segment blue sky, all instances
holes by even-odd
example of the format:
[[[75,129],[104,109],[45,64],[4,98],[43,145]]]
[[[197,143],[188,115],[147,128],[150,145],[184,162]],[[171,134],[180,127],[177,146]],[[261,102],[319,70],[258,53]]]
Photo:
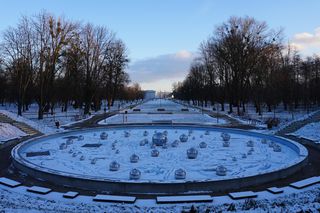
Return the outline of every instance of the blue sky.
[[[140,83],[144,89],[170,90],[172,82],[182,80],[186,74],[191,61],[198,49],[199,44],[210,35],[215,27],[232,16],[252,16],[259,20],[267,22],[270,27],[275,28],[283,27],[286,40],[292,42],[306,54],[319,53],[320,37],[320,12],[320,0],[314,0],[259,0],[157,0],[116,0],[112,1],[100,0],[22,0],[10,0],[6,1],[0,0],[0,32],[11,25],[15,25],[21,15],[32,15],[39,12],[43,9],[56,15],[63,15],[69,19],[97,24],[106,26],[116,33],[127,44],[131,63],[128,69],[132,80]]]

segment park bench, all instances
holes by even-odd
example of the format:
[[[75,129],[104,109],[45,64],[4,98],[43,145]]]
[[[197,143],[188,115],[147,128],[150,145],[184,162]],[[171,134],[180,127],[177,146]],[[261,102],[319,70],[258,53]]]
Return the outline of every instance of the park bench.
[[[70,191],[69,191],[63,194],[64,199],[65,198],[69,198],[72,199],[78,196],[80,194],[78,192]]]
[[[112,202],[129,203],[134,203],[136,199],[136,197],[130,196],[124,196],[108,195],[96,195],[93,199],[93,201],[102,202]]]
[[[10,178],[2,177],[0,179],[0,184],[2,184],[9,187],[13,188],[21,185],[21,183],[14,180],[8,179]]]
[[[281,189],[277,187],[269,187],[271,188],[267,188],[267,192],[268,191],[273,194],[278,194],[283,193],[283,189]]]
[[[242,192],[235,192],[227,194],[231,197],[231,198],[235,200],[240,199],[254,198],[257,197],[257,194],[251,191],[244,191]]]
[[[320,182],[320,178],[319,176],[316,176],[309,178],[299,181],[295,182],[290,184],[290,186],[297,189],[301,189],[306,187],[309,186],[316,184]]]
[[[27,188],[27,191],[39,194],[47,194],[52,191],[52,189],[44,187],[34,186]]]

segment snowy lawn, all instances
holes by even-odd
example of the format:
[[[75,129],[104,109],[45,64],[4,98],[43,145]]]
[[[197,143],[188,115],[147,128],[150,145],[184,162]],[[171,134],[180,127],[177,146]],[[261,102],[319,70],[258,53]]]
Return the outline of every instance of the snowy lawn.
[[[15,113],[5,110],[0,110],[0,113],[4,114],[10,118],[16,121],[24,123],[35,129],[44,134],[51,134],[56,132],[56,129],[51,127],[49,127],[41,122],[36,122],[38,121],[31,120],[23,116],[19,116]]]
[[[213,197],[213,202],[203,203],[156,204],[156,199],[137,199],[134,204],[113,203],[105,202],[94,202],[92,197],[81,195],[72,200],[63,198],[61,193],[54,192],[44,195],[39,195],[27,192],[26,187],[22,186],[11,189],[5,186],[0,185],[0,209],[7,213],[14,213],[23,212],[27,213],[42,212],[50,213],[59,212],[106,212],[119,213],[158,212],[160,213],[189,211],[192,205],[199,212],[289,212],[319,212],[320,206],[320,186],[316,185],[300,190],[289,187],[283,187],[284,193],[276,195],[265,191],[257,192],[258,197],[253,199],[232,200],[229,196],[219,196]]]
[[[80,122],[85,120],[91,118],[91,116],[84,116],[82,110],[74,109],[70,105],[67,112],[61,112],[61,107],[56,107],[53,116],[49,113],[45,113],[43,120],[38,120],[37,115],[38,117],[38,104],[32,104],[27,112],[23,112],[22,116],[17,116],[17,109],[14,104],[8,105],[8,104],[0,107],[0,113],[2,113],[14,120],[25,123],[35,129],[44,134],[50,134],[58,132],[63,130],[57,128],[55,122],[58,121],[61,126],[67,126],[77,122]],[[120,109],[134,103],[120,103],[119,101],[115,101],[114,107],[111,107],[110,111],[118,110],[120,106]],[[92,115],[104,113],[101,109],[100,111],[91,113]]]
[[[49,133],[53,132],[57,129],[55,123],[55,122],[59,122],[61,126],[76,122],[76,121],[88,118],[88,116],[84,116],[82,111],[78,109],[75,109],[71,107],[69,107],[67,112],[61,112],[61,108],[60,107],[55,109],[54,114],[46,113],[45,112],[44,117],[42,120],[38,120],[38,105],[34,104],[32,104],[29,109],[28,111],[22,113],[22,116],[17,117],[17,110],[13,105],[5,107],[2,107],[2,109],[7,109],[5,110],[11,112],[14,118],[15,119],[23,117],[25,121],[30,120],[28,121],[32,121],[32,127],[34,127],[44,133]],[[93,113],[95,114],[102,113],[102,109],[100,112]],[[27,123],[30,124],[30,122]],[[45,129],[40,129],[43,128]]]
[[[11,125],[12,124],[4,123],[0,123],[0,144],[6,142],[6,141],[22,137],[28,135],[16,127]]]
[[[294,133],[290,133],[290,135],[293,135],[302,138],[308,139],[314,141],[316,143],[320,143],[320,122],[315,122],[317,123],[310,123],[301,128],[295,132]]]
[[[269,133],[273,133],[289,125],[293,122],[300,120],[304,120],[320,110],[319,107],[317,107],[307,110],[303,107],[295,109],[292,111],[283,109],[283,106],[278,106],[275,111],[268,112],[266,108],[263,108],[262,116],[256,113],[255,107],[251,104],[246,104],[246,111],[244,115],[238,116],[236,107],[233,107],[233,113],[228,115],[229,106],[227,103],[225,106],[225,111],[221,111],[221,106],[219,105],[207,106],[202,108],[210,111],[217,112],[217,111],[213,111],[213,107],[217,109],[219,114],[225,114],[225,115],[235,119],[241,123],[245,124],[249,124],[258,127],[262,127],[266,128],[267,126],[264,122],[269,118],[274,118],[272,117],[278,118],[280,122],[278,126],[273,128]],[[192,108],[191,101],[190,103],[189,103]],[[187,104],[187,102],[182,102]]]

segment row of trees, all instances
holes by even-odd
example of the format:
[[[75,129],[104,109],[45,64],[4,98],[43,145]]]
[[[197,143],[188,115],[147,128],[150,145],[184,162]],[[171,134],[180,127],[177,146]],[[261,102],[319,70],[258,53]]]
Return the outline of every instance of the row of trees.
[[[269,29],[265,22],[260,22],[250,17],[231,17],[228,21],[217,27],[212,35],[200,45],[200,56],[193,61],[189,73],[183,82],[177,83],[173,85],[173,93],[176,98],[206,105],[208,102],[221,104],[221,109],[225,111],[225,103],[229,103],[229,112],[233,113],[233,106],[237,107],[237,113],[240,114],[246,111],[246,103],[250,102],[254,103],[257,113],[261,114],[262,107],[266,105],[269,111],[276,108],[281,102],[285,109],[292,109],[302,104],[308,109],[312,104],[320,104],[320,58],[317,56],[309,57],[302,59],[298,52],[287,45],[283,45],[282,31]]]
[[[68,20],[62,17],[57,17],[45,12],[43,12],[35,16],[29,17],[22,17],[16,27],[10,27],[4,32],[0,42],[0,98],[2,102],[7,101],[16,102],[19,116],[33,101],[39,105],[38,118],[42,120],[44,112],[53,111],[56,104],[63,104],[63,110],[66,111],[69,103],[73,103],[75,107],[83,107],[85,115],[89,113],[92,108],[96,111],[100,109],[102,99],[107,99],[108,107],[112,106],[116,98],[136,99],[142,96],[141,90],[138,84],[128,89],[129,77],[125,70],[129,61],[125,44],[112,32],[105,27],[91,24],[82,24]]]

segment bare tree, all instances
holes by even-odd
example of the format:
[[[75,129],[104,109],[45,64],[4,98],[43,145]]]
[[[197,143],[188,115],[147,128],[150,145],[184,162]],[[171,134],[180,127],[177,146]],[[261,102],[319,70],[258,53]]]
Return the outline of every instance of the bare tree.
[[[84,99],[83,97],[84,79],[84,53],[81,44],[80,36],[80,32],[77,32],[73,38],[66,49],[64,54],[63,61],[64,72],[62,76],[61,89],[61,93],[59,93],[64,106],[63,107],[63,111],[67,111],[69,101],[74,101],[74,107],[78,108],[81,107]]]
[[[60,61],[61,56],[64,52],[64,48],[68,45],[74,34],[76,28],[75,24],[65,20],[57,18],[50,14],[43,12],[35,17],[33,20],[33,24],[35,32],[36,42],[35,46],[37,53],[37,58],[36,79],[35,83],[37,88],[38,93],[36,98],[39,106],[38,114],[38,118],[42,120],[44,111],[48,111],[50,107],[53,114],[54,100],[54,81],[58,72],[61,70]]]
[[[246,111],[245,104],[249,101],[253,101],[257,109],[257,113],[261,113],[261,104],[268,99],[264,96],[271,93],[265,92],[278,83],[273,77],[281,68],[282,35],[282,30],[276,31],[268,28],[267,23],[257,21],[250,17],[238,18],[240,17],[231,17],[228,21],[222,24],[215,29],[214,34],[200,45],[200,56],[197,60],[202,66],[206,81],[203,81],[202,90],[201,95],[197,95],[197,100],[203,100],[208,94],[212,103],[216,101],[220,102],[223,110],[225,99],[229,104],[229,112],[233,113],[233,106],[237,106],[237,113],[240,114]],[[194,75],[194,65],[191,65],[189,74],[182,85],[178,87],[176,93],[185,96],[194,97],[192,90],[195,85],[200,77]],[[269,98],[268,104],[275,106],[277,102],[272,102]],[[275,99],[279,101],[279,96]]]
[[[129,83],[129,77],[127,73],[126,74],[125,69],[129,61],[127,55],[126,51],[127,51],[125,46],[123,42],[121,40],[117,40],[112,43],[110,51],[108,51],[107,58],[104,68],[104,85],[106,89],[107,100],[108,102],[108,106],[109,110],[112,105],[113,105],[114,101],[117,96],[120,89],[122,87],[126,84]]]
[[[123,89],[129,81],[129,76],[125,71],[128,61],[127,50],[124,43],[120,39],[116,39],[115,35],[105,27],[90,24],[82,25],[67,20],[61,17],[57,17],[46,12],[41,12],[40,14],[30,17],[23,17],[17,26],[8,28],[5,32],[1,44],[1,55],[4,72],[9,74],[1,83],[8,89],[13,88],[7,93],[8,99],[14,98],[18,105],[18,114],[21,114],[23,106],[28,106],[32,101],[36,101],[38,105],[38,118],[42,119],[45,112],[49,112],[54,113],[54,108],[57,103],[64,103],[63,111],[66,111],[69,102],[74,101],[74,106],[81,107],[84,103],[84,112],[88,115],[93,102],[95,111],[99,109],[103,97],[108,97],[109,106],[113,104],[114,100],[119,97],[119,90]]]
[[[8,72],[9,76],[10,83],[13,89],[12,91],[15,97],[16,102],[18,107],[18,115],[22,115],[22,109],[24,104],[25,98],[26,93],[29,86],[32,81],[33,74],[33,60],[35,56],[34,49],[33,51],[34,39],[32,29],[30,21],[27,17],[23,17],[16,28],[11,27],[7,29],[4,33],[3,37],[3,41],[1,47],[5,65]]]
[[[108,30],[104,27],[95,27],[90,24],[86,24],[81,33],[82,44],[82,48],[84,55],[85,77],[84,96],[85,104],[84,113],[88,114],[90,110],[92,102],[97,95],[98,89],[102,84],[103,76],[103,71],[105,67],[110,49],[114,40],[114,34]]]

